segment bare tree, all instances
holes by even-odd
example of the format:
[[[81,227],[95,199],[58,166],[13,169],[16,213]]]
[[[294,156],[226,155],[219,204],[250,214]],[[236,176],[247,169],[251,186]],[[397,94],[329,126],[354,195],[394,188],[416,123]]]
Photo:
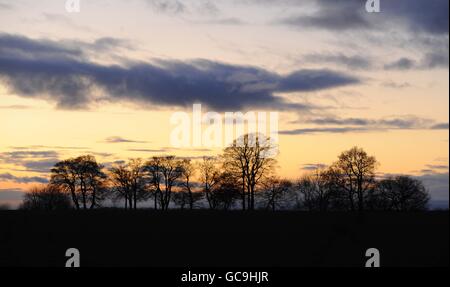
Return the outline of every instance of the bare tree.
[[[56,185],[48,185],[41,187],[36,187],[32,188],[29,192],[25,193],[23,202],[19,208],[26,210],[44,210],[48,211],[59,210],[66,210],[72,208],[71,199],[67,194]]]
[[[289,192],[292,187],[292,183],[288,180],[282,179],[274,176],[264,180],[262,184],[264,188],[264,197],[266,204],[266,209],[269,210],[276,211],[276,209],[286,205],[285,201],[289,199]]]
[[[125,164],[120,164],[115,166],[110,169],[110,174],[109,178],[113,186],[113,189],[117,194],[119,198],[125,198],[125,209],[129,208],[137,210],[137,202],[145,198],[146,192],[145,186],[146,182],[145,171],[144,166],[141,159],[132,159],[129,163]]]
[[[88,156],[82,156],[57,163],[51,171],[51,184],[55,185],[65,190],[70,194],[76,208],[77,209],[92,209],[100,205],[100,203],[104,198],[106,187],[105,183],[106,177],[102,170],[103,166],[97,163],[95,157],[87,155]]]
[[[214,196],[214,192],[219,180],[219,176],[220,174],[218,168],[218,162],[216,158],[210,157],[204,157],[202,161],[199,165],[203,193],[204,193],[209,205],[209,209],[216,209],[218,206],[218,202]]]
[[[181,185],[183,189],[182,194],[184,191],[187,195],[188,199],[189,208],[191,211],[194,207],[194,203],[198,198],[199,197],[194,195],[193,189],[192,178],[194,177],[195,173],[195,168],[190,159],[183,159],[181,162],[181,166],[183,182],[182,180]]]
[[[407,176],[397,176],[384,179],[377,183],[376,187],[373,191],[369,193],[368,202],[369,207],[376,210],[410,211],[421,211],[426,210],[430,197],[421,181]]]
[[[235,201],[240,198],[240,194],[241,188],[238,180],[232,173],[226,172],[219,173],[216,186],[212,192],[212,197],[216,207],[223,210],[227,210],[231,209],[234,205]]]
[[[152,187],[154,195],[155,205],[155,209],[157,209],[158,204],[162,210],[168,210],[172,195],[173,187],[176,186],[177,182],[182,176],[183,170],[180,161],[176,157],[172,156],[164,156],[162,157],[155,157],[146,164],[145,170],[149,172],[150,178],[150,183]]]
[[[364,211],[364,200],[367,193],[370,189],[374,187],[375,177],[375,171],[378,164],[375,157],[368,155],[362,148],[355,147],[342,153],[339,157],[338,161],[331,166],[329,171],[336,185],[343,189],[347,194],[350,207],[352,211],[356,210],[356,204],[359,211]],[[355,197],[357,201],[355,205]]]
[[[242,187],[241,195],[242,199],[242,209],[245,210],[247,208],[252,211],[255,207],[255,195],[256,189],[262,178],[271,174],[275,167],[276,160],[268,155],[272,154],[274,147],[271,143],[270,139],[266,138],[262,135],[246,135],[236,140],[235,140],[231,146],[227,147],[224,151],[223,159],[224,163],[224,169],[233,174],[240,179]]]

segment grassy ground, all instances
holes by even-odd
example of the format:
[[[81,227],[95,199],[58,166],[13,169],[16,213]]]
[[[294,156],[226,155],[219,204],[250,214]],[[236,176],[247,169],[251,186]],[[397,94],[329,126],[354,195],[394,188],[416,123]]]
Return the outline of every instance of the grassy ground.
[[[449,212],[407,213],[370,213],[362,215],[341,213],[326,213],[282,212],[278,213],[260,212],[249,213],[197,211],[191,212],[173,211],[165,213],[149,211],[128,212],[116,210],[105,210],[88,212],[48,212],[0,211],[0,266],[64,266],[66,249],[74,247],[80,249],[82,266],[153,266],[204,267],[208,266],[233,267],[363,266],[366,262],[365,251],[373,246],[381,251],[381,266],[449,266]]]

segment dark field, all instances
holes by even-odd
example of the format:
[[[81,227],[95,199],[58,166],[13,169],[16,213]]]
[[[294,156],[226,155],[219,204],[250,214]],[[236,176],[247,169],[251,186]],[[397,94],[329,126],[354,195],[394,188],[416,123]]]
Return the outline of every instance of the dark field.
[[[374,247],[381,251],[381,266],[449,266],[449,212],[409,213],[369,213],[365,215],[337,213],[320,214],[316,213],[288,212],[273,213],[263,212],[250,213],[197,211],[191,212],[173,211],[166,213],[147,211],[129,212],[110,210],[88,212],[59,212],[49,213],[10,211],[0,211],[0,266],[65,266],[65,250],[72,247],[80,249],[82,266],[137,266],[172,267],[289,267],[312,266],[352,266],[363,267],[366,261],[365,250]]]

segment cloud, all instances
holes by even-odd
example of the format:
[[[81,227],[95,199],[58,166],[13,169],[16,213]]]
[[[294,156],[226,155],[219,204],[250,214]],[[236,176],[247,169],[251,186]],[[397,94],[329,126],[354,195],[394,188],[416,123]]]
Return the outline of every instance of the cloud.
[[[45,149],[49,149],[68,150],[84,150],[88,149],[87,147],[83,147],[65,146],[54,146],[36,145],[31,145],[29,146],[11,146],[10,149],[17,150],[26,150]]]
[[[449,168],[449,166],[447,165],[443,165],[429,164],[431,165],[427,165],[427,167],[433,170],[437,170],[436,169],[440,170],[444,169],[442,170],[448,170]]]
[[[13,8],[13,6],[9,3],[4,3],[2,0],[0,3],[0,13],[2,10],[9,11],[7,10],[12,10]]]
[[[146,3],[152,8],[154,12],[168,15],[173,16],[194,14],[211,16],[220,14],[221,12],[215,1],[207,0],[197,0],[193,1],[179,0],[145,0]]]
[[[409,58],[403,57],[390,63],[384,65],[384,70],[410,70],[414,69],[418,70],[422,69],[437,69],[444,68],[448,69],[449,65],[449,60],[448,49],[444,51],[432,51],[425,53],[420,61],[416,61]]]
[[[6,204],[7,205],[13,205],[16,207],[21,203],[23,199],[24,191],[21,189],[14,188],[16,189],[0,189],[0,205]]]
[[[102,142],[109,143],[143,143],[149,143],[145,141],[140,141],[128,139],[117,136],[112,136],[107,138]]]
[[[395,1],[384,1],[382,10],[391,19],[402,22],[412,31],[418,31],[433,34],[449,34],[449,0],[429,0],[425,1],[419,0],[397,0]]]
[[[372,65],[370,60],[366,57],[356,55],[348,56],[343,54],[337,53],[339,54],[314,54],[306,55],[304,58],[305,61],[314,63],[329,64],[331,63],[343,66],[349,69],[366,69],[364,70],[370,69]]]
[[[398,116],[396,117],[388,117],[381,119],[354,118],[325,117],[306,120],[305,122],[320,125],[336,125],[340,126],[344,125],[365,126],[380,128],[403,129],[436,129],[436,125],[435,125],[433,120],[414,116]]]
[[[41,183],[45,184],[48,183],[48,179],[43,177],[18,177],[13,175],[9,173],[4,173],[0,174],[0,180],[2,181],[6,181],[18,183]]]
[[[287,17],[278,21],[279,23],[300,28],[317,28],[335,31],[359,29],[366,29],[372,27],[368,19],[366,11],[363,10],[364,6],[361,1],[350,0],[348,1],[333,1],[319,0],[313,2],[316,6],[316,11],[313,13]]]
[[[430,172],[425,174],[414,177],[422,181],[424,185],[429,191],[433,200],[444,200],[449,201],[449,173]]]
[[[0,109],[4,109],[21,110],[30,109],[31,107],[32,106],[20,105],[8,105],[6,106],[0,106]]]
[[[284,130],[280,131],[280,134],[285,135],[303,135],[321,133],[335,133],[335,134],[339,133],[343,133],[364,132],[369,131],[371,130],[367,128],[353,127],[335,127],[331,128],[310,128],[300,129]]]
[[[387,81],[382,83],[382,86],[389,88],[398,89],[408,88],[412,86],[411,84],[407,82],[397,83],[393,81]]]
[[[307,164],[303,164],[301,168],[303,170],[310,171],[314,171],[319,169],[323,169],[327,167],[328,165],[320,163],[313,164],[309,163]]]
[[[152,7],[155,12],[170,14],[178,14],[183,13],[187,11],[187,9],[186,5],[182,2],[178,0],[146,0],[147,3]]]
[[[224,18],[212,19],[204,21],[196,22],[198,23],[214,25],[245,25],[248,23],[236,17],[227,17],[229,18]]]
[[[128,149],[127,151],[135,152],[152,153],[163,153],[169,151],[165,149]]]
[[[444,68],[449,68],[449,54],[448,47],[446,50],[442,51],[434,51],[426,53],[423,59],[420,67],[423,68],[427,69]]]
[[[15,165],[20,167],[27,171],[41,173],[48,173],[53,166],[59,161],[59,154],[55,151],[38,151],[20,150],[0,153],[0,163]]]
[[[267,107],[283,109],[307,109],[304,105],[287,103],[275,93],[317,91],[361,83],[358,78],[341,72],[328,70],[298,70],[286,75],[282,75],[257,67],[233,65],[201,59],[192,61],[156,60],[150,63],[130,63],[124,66],[114,65],[100,65],[78,57],[84,53],[79,50],[62,46],[46,40],[34,40],[18,36],[2,35],[0,39],[0,51],[8,52],[0,55],[0,77],[13,92],[24,97],[44,99],[56,103],[58,108],[69,109],[89,108],[99,102],[106,101],[112,102],[123,101],[136,103],[142,106],[173,106],[186,107],[198,102],[220,111],[229,110],[240,110],[250,107]]]
[[[109,52],[122,48],[133,49],[132,45],[128,40],[109,37],[105,37],[99,38],[92,42],[85,42],[74,40],[66,40],[56,41],[45,39],[41,39],[37,40],[28,38],[23,36],[0,33],[0,54],[4,58],[10,57],[12,58],[33,60],[34,59],[45,59],[49,60],[53,59],[66,60],[75,60],[86,59],[90,53]]]
[[[405,57],[404,57],[392,62],[387,64],[383,67],[387,70],[407,70],[412,69],[416,67],[416,61],[413,60]]]
[[[382,119],[350,118],[328,117],[323,117],[304,120],[301,123],[313,124],[321,126],[325,125],[328,127],[305,128],[280,131],[280,133],[286,135],[300,135],[322,133],[341,133],[364,132],[380,131],[399,130],[441,130],[448,129],[448,124],[434,124],[434,120],[412,116],[404,116],[402,117],[390,117]]]
[[[437,130],[448,130],[449,128],[449,123],[439,123],[434,125],[430,128],[432,129]]]
[[[432,0],[428,1],[418,0],[407,0],[381,1],[381,13],[367,13],[365,9],[366,1],[360,0],[346,0],[340,1],[318,0],[306,1],[314,7],[314,12],[285,17],[278,21],[279,23],[300,28],[310,28],[323,29],[331,31],[364,30],[371,30],[389,28],[406,29],[414,33],[423,33],[433,35],[448,35],[449,19],[449,4],[448,0]],[[304,1],[273,1],[274,4],[283,5],[299,6],[304,5]],[[257,3],[260,1],[248,1],[247,2]]]

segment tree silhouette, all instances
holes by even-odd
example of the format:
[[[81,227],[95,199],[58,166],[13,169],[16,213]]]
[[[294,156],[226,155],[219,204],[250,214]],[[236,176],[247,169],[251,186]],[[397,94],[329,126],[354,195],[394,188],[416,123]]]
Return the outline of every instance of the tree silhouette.
[[[288,180],[281,179],[277,177],[270,177],[263,181],[264,192],[264,196],[266,203],[266,209],[269,210],[276,211],[277,208],[281,207],[285,204],[284,200],[288,199],[289,192],[292,187],[292,183]]]
[[[137,210],[137,202],[140,200],[145,199],[146,193],[146,177],[145,168],[143,164],[141,159],[132,159],[129,163],[125,164],[120,164],[110,168],[109,178],[117,197],[125,199],[125,209],[129,208]]]
[[[69,196],[61,190],[58,186],[54,185],[48,185],[41,187],[36,187],[32,188],[29,192],[25,193],[23,201],[19,208],[26,210],[43,210],[47,211],[60,210],[66,210],[72,208],[71,200]]]
[[[58,162],[51,170],[50,185],[40,188],[35,188],[25,195],[22,207],[26,209],[42,209],[51,210],[62,207],[73,207],[77,209],[92,209],[101,206],[101,202],[108,197],[113,200],[124,199],[125,209],[137,209],[137,202],[148,200],[152,196],[155,209],[168,210],[171,203],[182,209],[199,207],[202,199],[206,200],[207,208],[229,210],[236,207],[239,200],[243,210],[254,210],[257,206],[268,210],[287,209],[293,207],[297,202],[297,208],[313,211],[345,211],[384,210],[409,211],[426,210],[430,198],[421,181],[407,176],[400,176],[377,180],[374,175],[378,163],[374,157],[367,154],[363,149],[355,147],[340,154],[337,161],[327,168],[319,169],[303,176],[294,184],[288,180],[277,177],[274,173],[276,160],[267,156],[273,147],[268,139],[264,141],[259,136],[245,135],[226,148],[221,157],[204,157],[198,162],[194,160],[172,156],[156,156],[144,163],[142,159],[132,159],[127,163],[113,165],[105,175],[102,164],[97,163],[95,157],[86,155]],[[67,204],[67,197],[73,203]]]
[[[218,201],[215,195],[215,189],[217,184],[218,184],[220,172],[219,173],[217,159],[210,157],[203,157],[203,159],[200,163],[199,166],[201,177],[202,190],[207,200],[210,209],[216,209],[218,206]]]
[[[173,188],[177,183],[182,176],[183,170],[181,163],[175,156],[164,156],[162,157],[153,157],[150,161],[146,163],[145,170],[149,173],[150,177],[149,181],[152,188],[155,202],[155,210],[158,206],[163,210],[168,210],[172,195]]]
[[[329,210],[332,205],[332,202],[336,193],[337,186],[333,183],[333,178],[334,178],[328,169],[318,169],[301,178],[296,184],[296,188],[300,196],[297,200],[301,206],[305,208],[310,211],[325,211]]]
[[[106,187],[106,180],[107,176],[102,172],[103,166],[97,163],[95,157],[87,155],[59,162],[51,170],[51,184],[58,186],[69,193],[76,208],[77,209],[92,209],[100,205],[100,203],[104,198]]]
[[[374,186],[375,178],[375,171],[378,164],[374,156],[369,156],[362,148],[354,147],[351,149],[342,153],[341,154],[337,162],[332,165],[329,170],[331,176],[335,184],[346,192],[350,207],[352,211],[356,210],[356,204],[359,211],[364,211],[364,198],[367,192]],[[355,197],[357,201],[355,205]]]
[[[242,209],[245,210],[247,208],[252,211],[255,207],[255,194],[257,186],[264,177],[270,175],[275,168],[276,160],[270,156],[275,148],[271,143],[270,139],[265,137],[262,135],[249,135],[247,134],[236,140],[229,147],[225,148],[223,156],[224,166],[225,170],[233,174],[236,178],[240,178],[242,189],[241,193],[242,199]]]
[[[372,209],[379,210],[410,211],[421,211],[426,210],[430,198],[428,193],[423,185],[419,180],[406,176],[397,176],[384,179],[377,183],[375,188],[369,195],[368,200],[368,204]]]
[[[183,179],[181,183],[183,190],[181,193],[183,195],[187,194],[188,200],[189,208],[191,211],[194,207],[194,203],[198,198],[199,197],[194,195],[192,183],[192,179],[194,176],[196,171],[195,168],[190,159],[183,159],[180,164],[181,166],[181,171],[182,169],[181,175]],[[185,196],[182,196],[181,200],[183,201],[185,198]]]

